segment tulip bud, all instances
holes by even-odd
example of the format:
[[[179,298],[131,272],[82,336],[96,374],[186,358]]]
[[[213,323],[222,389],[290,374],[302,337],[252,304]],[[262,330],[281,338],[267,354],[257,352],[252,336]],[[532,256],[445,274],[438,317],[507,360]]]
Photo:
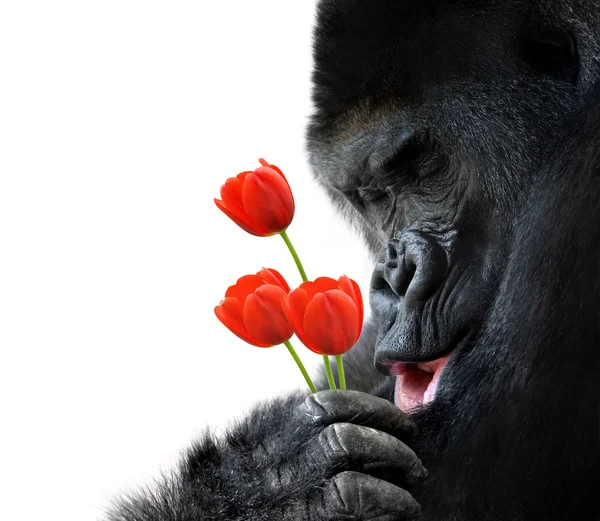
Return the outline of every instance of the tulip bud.
[[[279,168],[274,165],[270,165],[263,159],[258,159],[262,166],[253,171],[242,172],[235,177],[228,178],[220,190],[221,200],[214,199],[216,205],[221,210],[239,226],[249,233],[258,236],[269,236],[280,233],[288,227],[294,217],[295,207],[293,196],[287,180]]]
[[[254,275],[247,275],[238,279],[235,285],[228,288],[225,297],[214,310],[217,317],[226,327],[244,341],[259,347],[269,347],[283,343],[291,338],[293,334],[293,329],[286,317],[282,305],[282,301],[289,291],[289,286],[280,273],[273,269],[265,269]]]
[[[312,351],[319,354],[331,356],[341,355],[354,346],[361,334],[364,314],[361,292],[356,282],[346,276],[342,276],[337,281],[327,277],[321,277],[312,282],[308,281],[303,283],[283,299],[283,308],[288,319],[301,341]]]

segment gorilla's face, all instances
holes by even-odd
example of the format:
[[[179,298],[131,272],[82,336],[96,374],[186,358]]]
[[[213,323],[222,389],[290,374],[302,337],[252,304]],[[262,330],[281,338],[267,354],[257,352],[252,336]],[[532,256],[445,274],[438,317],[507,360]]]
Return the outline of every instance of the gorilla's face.
[[[322,0],[315,33],[314,114],[307,134],[313,173],[345,214],[357,223],[377,260],[372,282],[371,306],[380,325],[376,361],[381,371],[404,375],[397,389],[397,403],[407,410],[432,400],[441,371],[452,352],[469,349],[497,292],[510,244],[514,219],[526,199],[537,165],[556,131],[578,107],[597,75],[599,7],[585,0],[478,1],[428,0]],[[576,17],[585,10],[585,20]]]

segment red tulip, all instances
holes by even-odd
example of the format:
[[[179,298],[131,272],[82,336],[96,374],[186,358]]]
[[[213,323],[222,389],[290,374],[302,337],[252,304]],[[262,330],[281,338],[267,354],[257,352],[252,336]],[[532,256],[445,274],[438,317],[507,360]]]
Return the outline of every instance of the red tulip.
[[[273,269],[265,269],[254,275],[247,275],[240,278],[235,285],[228,288],[225,297],[214,310],[217,317],[226,327],[244,341],[259,347],[269,347],[280,344],[288,340],[293,334],[293,329],[286,317],[282,307],[282,299],[288,294],[290,287],[280,273]]]
[[[362,329],[364,312],[361,292],[356,282],[346,276],[341,276],[338,281],[327,277],[321,277],[312,282],[304,282],[284,299],[283,306],[287,317],[301,341],[312,351],[319,354],[333,356],[342,354],[351,349],[358,340]]]
[[[258,236],[270,236],[284,231],[289,225],[294,217],[295,207],[294,200],[288,183],[284,175],[277,166],[268,164],[264,159],[258,159],[262,166],[253,171],[242,172],[235,177],[229,178],[221,188],[220,193],[222,200],[214,199],[217,206],[240,227],[249,233]]]

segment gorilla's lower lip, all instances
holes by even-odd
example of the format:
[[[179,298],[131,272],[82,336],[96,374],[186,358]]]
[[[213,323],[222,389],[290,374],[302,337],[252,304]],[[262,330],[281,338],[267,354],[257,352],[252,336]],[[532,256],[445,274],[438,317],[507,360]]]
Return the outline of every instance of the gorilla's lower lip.
[[[391,369],[392,374],[397,375],[395,394],[395,403],[401,410],[408,413],[433,401],[437,390],[439,381],[443,371],[451,355],[451,353],[434,361],[418,363],[398,363],[393,365]]]

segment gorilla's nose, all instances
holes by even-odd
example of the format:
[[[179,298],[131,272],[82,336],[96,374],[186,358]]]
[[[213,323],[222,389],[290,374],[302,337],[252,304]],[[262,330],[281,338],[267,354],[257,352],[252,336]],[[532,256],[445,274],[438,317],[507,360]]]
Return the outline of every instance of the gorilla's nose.
[[[376,293],[382,289],[386,289],[397,298],[403,298],[403,305],[405,309],[423,303],[433,294],[443,281],[447,270],[447,263],[446,254],[444,250],[432,236],[420,231],[406,231],[399,238],[390,240],[386,245],[385,252],[375,270],[372,281],[372,291]]]

